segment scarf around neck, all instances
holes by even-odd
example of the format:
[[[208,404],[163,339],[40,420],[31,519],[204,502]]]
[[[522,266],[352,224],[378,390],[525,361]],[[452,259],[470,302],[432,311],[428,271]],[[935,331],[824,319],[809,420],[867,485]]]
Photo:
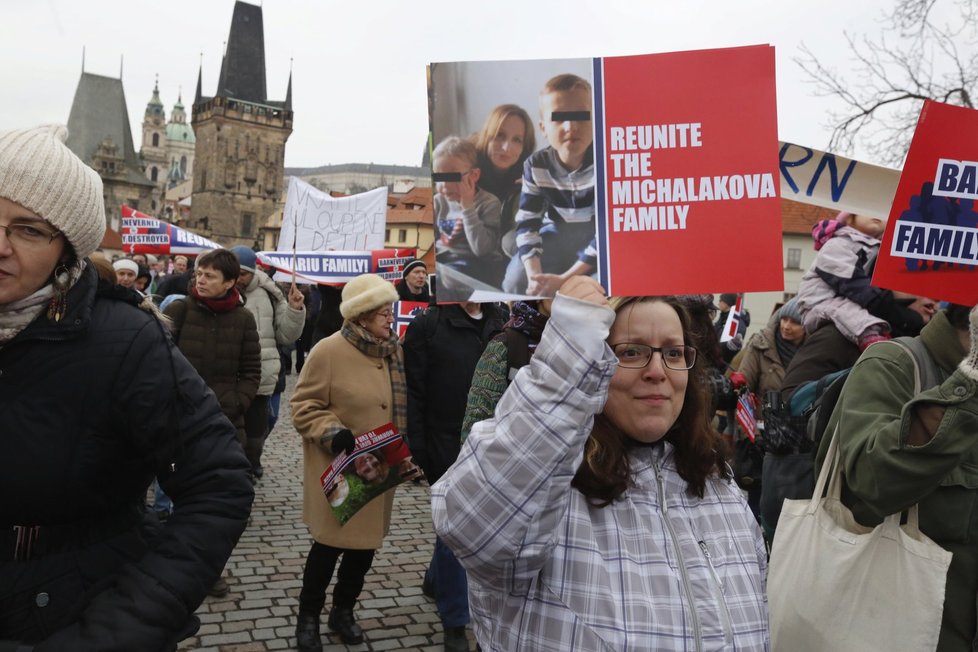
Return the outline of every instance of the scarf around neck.
[[[50,302],[54,294],[54,287],[51,281],[44,286],[25,298],[6,304],[0,305],[0,347],[10,341],[43,313],[44,309]],[[67,282],[66,292],[79,280],[86,263],[82,259],[70,268],[62,282]]]
[[[208,298],[200,296],[196,286],[191,288],[191,293],[196,300],[215,313],[224,313],[229,312],[237,307],[240,303],[240,295],[237,289],[233,286],[223,297],[212,298]]]
[[[787,369],[790,363],[800,346],[800,344],[795,344],[785,340],[782,336],[779,328],[775,326],[775,340],[777,352],[784,368]]]
[[[406,436],[407,430],[407,400],[406,377],[401,354],[399,341],[396,334],[392,332],[386,340],[380,340],[355,323],[345,320],[341,329],[341,335],[352,345],[367,356],[386,359],[388,363],[392,394],[392,422],[402,436]],[[384,424],[375,424],[379,426]]]

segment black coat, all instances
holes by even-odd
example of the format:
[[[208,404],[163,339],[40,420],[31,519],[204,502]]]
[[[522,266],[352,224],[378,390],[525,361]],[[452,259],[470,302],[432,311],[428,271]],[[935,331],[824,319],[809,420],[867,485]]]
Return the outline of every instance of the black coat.
[[[430,294],[427,284],[422,288],[422,292],[418,294],[412,294],[406,283],[403,279],[396,284],[396,288],[400,301],[405,301],[430,303]]]
[[[35,651],[172,650],[178,637],[194,621],[192,614],[218,576],[245,525],[253,497],[246,458],[215,397],[174,345],[159,319],[135,306],[136,293],[99,283],[94,266],[88,265],[80,281],[69,291],[67,312],[58,324],[41,315],[0,351],[0,639],[38,642]],[[143,500],[154,475],[178,507],[163,528],[146,513]],[[30,559],[14,560],[13,526],[39,526]]]
[[[403,344],[408,388],[408,442],[415,460],[424,470],[429,482],[435,482],[453,464],[459,453],[461,442],[461,431],[469,389],[476,366],[488,342],[502,329],[506,316],[495,304],[483,304],[484,315],[479,328],[466,317],[463,307],[457,305],[433,306],[412,321],[407,330]]]
[[[257,393],[261,378],[261,351],[255,318],[241,303],[232,311],[216,313],[192,295],[168,304],[165,314],[173,321],[172,332],[180,350],[216,395],[224,413],[235,426],[240,443],[245,443],[245,413]]]

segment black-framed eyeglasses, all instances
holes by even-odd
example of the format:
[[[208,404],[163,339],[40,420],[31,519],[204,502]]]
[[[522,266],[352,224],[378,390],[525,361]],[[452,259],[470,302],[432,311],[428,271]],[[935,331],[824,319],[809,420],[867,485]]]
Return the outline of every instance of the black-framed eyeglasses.
[[[31,247],[45,246],[51,244],[55,238],[63,234],[61,231],[50,229],[43,225],[27,222],[15,222],[5,225],[0,225],[8,240],[14,245],[21,245]]]
[[[672,370],[689,370],[695,365],[697,350],[692,345],[677,345],[661,347],[655,347],[643,344],[626,342],[612,345],[612,349],[618,360],[621,367],[626,368],[637,369],[646,367],[650,362],[654,353],[659,352],[662,357],[662,361],[665,367]]]

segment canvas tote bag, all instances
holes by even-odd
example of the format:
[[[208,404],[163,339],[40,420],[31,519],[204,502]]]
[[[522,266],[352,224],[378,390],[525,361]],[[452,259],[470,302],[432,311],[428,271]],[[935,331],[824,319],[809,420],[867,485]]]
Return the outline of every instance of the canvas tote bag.
[[[811,500],[785,500],[772,547],[768,578],[771,637],[773,652],[850,652],[936,649],[943,612],[946,577],[952,556],[919,530],[917,505],[910,507],[906,524],[901,526],[899,513],[888,516],[881,525],[871,529],[858,524],[841,500],[842,477],[838,426],[834,433]]]

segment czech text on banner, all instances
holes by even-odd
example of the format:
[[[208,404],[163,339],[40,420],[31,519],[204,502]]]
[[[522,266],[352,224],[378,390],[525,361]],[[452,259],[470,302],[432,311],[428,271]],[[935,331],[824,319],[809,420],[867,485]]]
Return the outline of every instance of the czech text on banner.
[[[410,451],[393,424],[389,423],[355,437],[355,449],[350,453],[343,451],[337,454],[320,478],[322,489],[338,521],[343,525],[369,502],[404,481],[417,475],[418,469],[413,462]]]
[[[388,193],[385,187],[350,196],[334,197],[295,177],[290,177],[278,248],[279,252],[293,251],[364,250],[383,249],[386,224],[387,199]]]

